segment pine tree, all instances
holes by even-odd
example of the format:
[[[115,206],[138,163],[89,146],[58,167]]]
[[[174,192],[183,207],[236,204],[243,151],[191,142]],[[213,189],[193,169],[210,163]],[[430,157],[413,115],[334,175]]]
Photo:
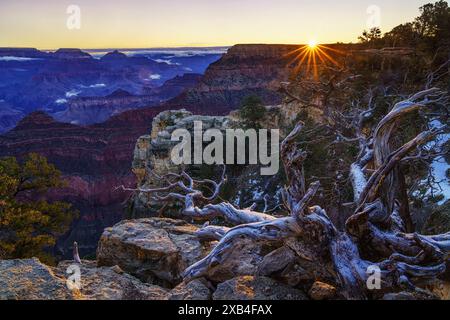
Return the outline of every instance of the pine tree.
[[[66,186],[61,177],[61,172],[53,165],[48,163],[46,158],[36,154],[29,154],[21,164],[13,157],[0,158],[0,259],[8,259],[38,257],[45,262],[51,263],[53,259],[49,251],[55,244],[57,237],[67,231],[70,224],[77,214],[68,203],[60,202],[50,202],[46,201],[46,195],[51,188],[60,188]]]

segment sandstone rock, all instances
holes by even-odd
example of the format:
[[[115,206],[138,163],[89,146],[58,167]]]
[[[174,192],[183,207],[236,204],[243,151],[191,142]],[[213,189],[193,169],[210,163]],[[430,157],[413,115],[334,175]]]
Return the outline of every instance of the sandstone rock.
[[[167,300],[168,294],[168,290],[162,288],[158,286],[144,283],[132,276],[123,272],[120,267],[116,266],[112,267],[97,267],[96,262],[88,261],[84,261],[80,267],[81,285],[78,293],[78,299],[89,300]],[[59,264],[55,272],[62,277],[67,277],[66,270],[72,262],[66,261]]]
[[[202,129],[205,130],[212,128],[218,129],[223,131],[230,127],[232,122],[228,117],[216,116],[193,115],[190,111],[182,110],[169,110],[162,112],[155,117],[152,124],[152,130],[150,135],[141,136],[138,140],[134,152],[134,157],[132,167],[132,171],[136,176],[138,181],[137,185],[141,188],[156,188],[161,186],[161,181],[155,177],[152,173],[162,176],[170,172],[179,173],[182,169],[180,166],[174,165],[171,159],[171,154],[172,148],[178,143],[175,141],[171,141],[171,135],[175,130],[180,129],[193,130],[195,121],[201,121],[203,125]],[[136,193],[133,198],[131,218],[144,218],[156,216],[161,207],[161,202],[153,200],[147,193]]]
[[[186,284],[184,282],[180,284],[171,291],[169,295],[169,300],[211,300],[211,291],[202,281],[198,280],[194,280]]]
[[[328,300],[333,298],[336,294],[336,289],[335,287],[325,283],[318,281],[313,284],[313,285],[309,291],[308,295],[312,298],[311,299],[320,301],[323,300]]]
[[[217,289],[213,295],[213,300],[307,300],[306,295],[301,291],[279,283],[267,277],[242,276],[227,281],[218,285]]]
[[[181,282],[181,273],[189,266],[203,257],[209,249],[202,245],[194,234],[198,228],[183,221],[158,218],[150,218],[131,221],[124,221],[104,231],[98,246],[97,257],[99,266],[111,266],[118,265],[125,271],[136,276],[140,279],[148,282],[162,285],[166,287],[172,287]]]
[[[50,267],[40,263],[38,259],[34,259],[18,260],[0,260],[0,300],[60,300],[73,299],[74,295],[67,287],[64,279],[56,276]]]

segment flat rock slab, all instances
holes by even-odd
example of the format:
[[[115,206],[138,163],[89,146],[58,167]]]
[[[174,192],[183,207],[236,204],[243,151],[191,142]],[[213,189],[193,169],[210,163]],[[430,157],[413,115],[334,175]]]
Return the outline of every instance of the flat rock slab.
[[[67,288],[65,279],[56,276],[51,268],[43,264],[38,259],[34,258],[33,259],[17,260],[0,260],[0,300],[61,300],[74,299],[72,292]]]
[[[80,289],[74,291],[78,299],[83,300],[167,300],[168,296],[168,290],[155,285],[144,283],[138,279],[126,273],[117,266],[111,267],[97,267],[96,261],[83,261],[82,265],[78,265],[80,269]],[[61,277],[68,277],[67,269],[73,263],[69,261],[64,261],[59,264],[54,272]]]

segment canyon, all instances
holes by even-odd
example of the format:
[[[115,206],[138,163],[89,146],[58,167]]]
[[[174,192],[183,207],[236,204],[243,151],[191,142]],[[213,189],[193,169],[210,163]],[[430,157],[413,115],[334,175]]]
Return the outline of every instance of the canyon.
[[[128,110],[138,109],[160,104],[169,99],[178,95],[184,91],[195,86],[201,77],[201,74],[185,74],[166,81],[161,87],[153,88],[148,88],[144,94],[138,95],[134,95],[122,89],[118,89],[109,95],[102,97],[86,97],[76,98],[68,102],[67,109],[61,112],[56,113],[52,116],[58,121],[82,125],[87,125],[104,122],[112,116]]]
[[[282,102],[276,84],[288,80],[290,67],[286,67],[286,53],[292,51],[296,46],[260,45],[240,45],[233,48],[219,60],[210,66],[198,84],[161,105],[126,111],[112,117],[105,122],[86,126],[82,126],[57,121],[42,111],[34,112],[25,117],[15,128],[0,137],[0,156],[14,156],[20,158],[33,151],[46,157],[62,171],[68,185],[67,189],[53,191],[51,198],[71,202],[80,212],[80,218],[74,222],[70,231],[58,241],[55,251],[55,256],[66,257],[70,255],[70,248],[74,240],[79,243],[80,253],[83,257],[95,253],[98,240],[105,227],[112,226],[123,218],[125,203],[131,194],[115,189],[122,184],[133,188],[136,184],[136,179],[131,170],[134,147],[139,136],[150,133],[153,118],[163,111],[170,109],[185,109],[195,114],[206,115],[224,115],[239,107],[240,100],[247,95],[258,94],[266,105]]]
[[[178,95],[184,88],[184,80],[188,86],[192,86],[197,74],[204,73],[206,66],[220,58],[221,54],[216,51],[205,51],[176,62],[166,58],[170,52],[144,53],[138,50],[125,54],[116,50],[111,52],[89,52],[76,49],[62,49],[46,52],[35,49],[19,48],[0,48],[0,103],[6,103],[9,109],[19,115],[11,118],[11,113],[0,112],[0,133],[8,131],[24,116],[33,111],[44,111],[56,117],[58,120],[83,124],[99,123],[107,120],[111,115],[131,109],[159,104]],[[115,101],[112,96],[119,90],[123,90],[135,97],[133,101]],[[78,110],[83,103],[88,104],[91,113],[87,118]],[[185,78],[185,74],[193,74]],[[95,119],[95,112],[99,114]]]

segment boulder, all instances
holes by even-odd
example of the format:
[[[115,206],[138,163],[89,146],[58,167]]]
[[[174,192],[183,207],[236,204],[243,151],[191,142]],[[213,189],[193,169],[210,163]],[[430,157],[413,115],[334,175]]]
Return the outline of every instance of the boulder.
[[[169,291],[158,286],[145,283],[130,275],[125,273],[118,266],[110,267],[98,267],[95,261],[83,261],[83,264],[79,265],[80,269],[80,287],[77,293],[78,299],[89,300],[167,300]],[[60,277],[64,277],[68,276],[67,271],[72,262],[64,261],[59,264],[55,271]]]
[[[242,276],[227,281],[218,285],[217,289],[213,295],[213,300],[308,300],[307,296],[301,291],[277,282],[267,277]]]
[[[65,279],[59,277],[55,275],[51,268],[43,264],[38,259],[34,258],[33,259],[17,260],[0,260],[0,300],[61,300],[74,299],[72,292],[67,288]]]
[[[333,268],[328,264],[326,260],[321,257],[317,257],[311,249],[313,245],[303,239],[297,238],[292,238],[285,241],[285,245],[273,251],[266,255],[258,266],[258,275],[272,278],[292,287],[300,287],[307,292],[316,280],[320,279],[323,281],[332,283],[335,278],[332,272]]]
[[[181,273],[189,266],[204,257],[209,250],[208,245],[202,245],[194,234],[199,228],[184,221],[160,218],[150,218],[135,220],[123,221],[111,228],[105,230],[99,242],[97,253],[98,266],[113,266],[117,265],[126,272],[131,274],[146,282],[161,285],[168,288],[172,288],[181,282]]]
[[[171,291],[169,295],[169,300],[197,300],[195,301],[204,300],[211,300],[211,291],[208,287],[203,281],[199,280],[194,280],[186,284],[185,282],[180,284]]]

